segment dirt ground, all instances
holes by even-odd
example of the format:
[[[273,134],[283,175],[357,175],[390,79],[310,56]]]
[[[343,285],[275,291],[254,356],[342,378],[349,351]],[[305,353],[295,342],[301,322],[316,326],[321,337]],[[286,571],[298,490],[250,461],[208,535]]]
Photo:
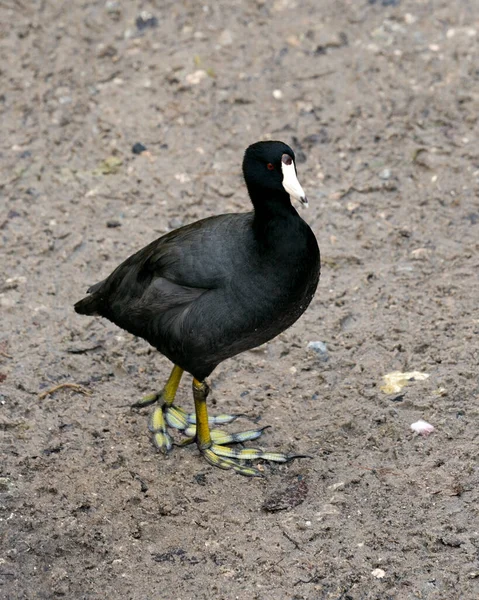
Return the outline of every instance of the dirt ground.
[[[479,599],[478,334],[479,250],[479,6],[475,0],[346,0],[124,1],[0,0],[0,194],[1,278],[0,396],[2,435],[0,597],[7,599],[331,599]],[[170,229],[215,213],[250,210],[240,168],[244,148],[258,139],[282,139],[296,150],[300,180],[311,204],[303,214],[316,233],[322,252],[322,275],[316,298],[301,320],[270,344],[219,365],[212,378],[211,412],[239,412],[271,427],[261,439],[261,446],[312,455],[285,466],[264,465],[265,478],[252,480],[207,466],[194,447],[176,449],[166,458],[154,451],[147,429],[148,409],[132,410],[129,405],[164,384],[171,364],[148,346],[104,320],[76,315],[71,305],[129,254]],[[393,371],[418,371],[430,375],[391,394],[383,392],[383,376]],[[435,431],[427,437],[413,433],[409,426],[420,418],[434,425]],[[179,405],[192,407],[189,376],[180,387]],[[311,340],[324,342],[328,353],[317,353],[306,347]],[[135,155],[131,147],[139,141],[149,152]],[[249,428],[252,423],[244,418],[229,428]],[[66,382],[80,387],[50,388]]]

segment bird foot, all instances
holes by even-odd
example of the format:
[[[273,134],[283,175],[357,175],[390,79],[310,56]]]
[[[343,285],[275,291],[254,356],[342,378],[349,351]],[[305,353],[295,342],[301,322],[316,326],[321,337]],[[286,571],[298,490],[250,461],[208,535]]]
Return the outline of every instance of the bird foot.
[[[225,470],[233,470],[244,476],[255,477],[265,476],[259,469],[243,463],[242,461],[263,460],[279,463],[285,463],[297,458],[309,458],[308,456],[264,451],[253,448],[231,448],[227,444],[239,444],[259,438],[268,425],[260,428],[231,433],[212,427],[209,432],[211,440],[210,446],[202,449],[198,443],[200,452],[209,464]],[[149,420],[149,429],[152,433],[154,445],[161,451],[167,453],[172,449],[173,445],[184,446],[197,443],[196,413],[188,413],[180,407],[166,402],[154,408]],[[220,425],[232,423],[239,417],[245,415],[235,415],[221,414],[208,418],[208,425]],[[163,395],[160,393],[147,396],[132,406],[139,407],[147,406],[161,399]],[[178,442],[174,442],[169,429],[177,430],[186,436]]]
[[[302,458],[306,456],[298,455],[289,455],[278,452],[270,452],[252,448],[231,448],[222,444],[212,443],[211,447],[204,449],[200,449],[200,451],[209,464],[227,470],[231,469],[244,476],[253,477],[264,477],[263,472],[252,466],[244,464],[240,461],[261,460],[265,460],[280,463],[285,463],[297,458]]]
[[[263,460],[280,463],[285,463],[297,458],[310,458],[305,455],[289,455],[284,453],[278,452],[263,451],[259,449],[251,448],[231,448],[225,444],[237,443],[241,443],[259,438],[268,426],[262,428],[233,433],[227,433],[217,429],[210,430],[212,444],[207,448],[198,447],[201,453],[209,464],[225,470],[231,469],[245,476],[256,477],[263,477],[264,475],[260,470],[249,465],[242,464],[241,461]],[[190,426],[184,432],[188,437],[181,441],[179,445],[183,446],[197,442],[196,431],[196,426]]]
[[[149,420],[149,429],[153,435],[153,440],[156,447],[161,451],[167,453],[172,449],[173,443],[173,439],[168,430],[170,428],[176,429],[188,436],[196,434],[196,415],[193,413],[188,413],[180,407],[165,403],[161,406],[157,406],[153,411]],[[240,415],[235,415],[222,414],[208,418],[208,425],[214,425],[229,424],[237,419]],[[161,398],[161,394],[151,394],[133,406],[140,407],[148,406]],[[246,437],[235,441],[245,441],[259,436],[259,434],[254,437]],[[226,435],[218,430],[212,430],[219,434]]]

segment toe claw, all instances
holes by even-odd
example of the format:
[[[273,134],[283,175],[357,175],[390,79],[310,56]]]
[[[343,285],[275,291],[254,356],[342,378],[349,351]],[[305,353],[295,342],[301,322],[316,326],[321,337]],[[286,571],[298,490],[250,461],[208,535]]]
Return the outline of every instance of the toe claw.
[[[304,458],[313,459],[313,456],[309,455],[301,454],[290,454],[285,456],[287,456],[287,461],[290,461],[296,459],[300,459]]]
[[[214,466],[225,470],[229,470],[231,469],[245,476],[256,477],[263,477],[263,474],[258,470],[253,467],[244,466],[232,460],[218,456],[212,449],[203,449],[201,451],[207,462]]]
[[[160,431],[153,434],[153,441],[156,447],[162,452],[167,453],[172,449],[173,443],[171,436],[165,432]]]

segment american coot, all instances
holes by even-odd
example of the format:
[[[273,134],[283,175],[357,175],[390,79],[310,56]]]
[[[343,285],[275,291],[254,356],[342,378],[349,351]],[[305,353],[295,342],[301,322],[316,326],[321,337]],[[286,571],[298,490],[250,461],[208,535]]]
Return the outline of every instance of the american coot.
[[[264,428],[229,434],[209,426],[233,422],[239,415],[223,415],[208,417],[206,402],[209,389],[204,379],[224,360],[269,341],[294,323],[309,305],[317,287],[320,270],[320,254],[314,234],[292,205],[291,198],[307,205],[306,197],[297,178],[294,153],[288,145],[278,141],[256,142],[246,150],[243,162],[244,179],[254,208],[253,212],[221,215],[203,219],[173,231],[154,241],[127,259],[111,275],[88,290],[89,295],[74,305],[77,313],[91,315],[101,315],[127,331],[146,340],[174,363],[169,380],[161,392],[146,397],[135,406],[144,406],[159,401],[150,418],[149,426],[156,446],[167,453],[173,444],[168,427],[179,430],[187,436],[180,445],[196,442],[201,453],[210,464],[225,469],[232,469],[246,476],[261,476],[260,471],[242,461],[261,459],[283,463],[298,456],[247,448],[232,448],[227,445],[259,438]],[[195,414],[189,414],[173,403],[183,370],[192,374]]]

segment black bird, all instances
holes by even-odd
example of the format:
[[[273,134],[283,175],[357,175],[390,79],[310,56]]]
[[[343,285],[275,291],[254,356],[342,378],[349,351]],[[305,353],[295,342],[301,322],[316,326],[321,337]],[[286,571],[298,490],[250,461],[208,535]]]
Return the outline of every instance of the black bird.
[[[149,427],[158,448],[168,453],[173,443],[167,426],[180,430],[188,436],[182,444],[196,442],[201,453],[210,464],[251,476],[261,476],[260,471],[240,461],[260,459],[285,462],[298,456],[252,449],[235,449],[226,445],[259,438],[264,428],[229,434],[208,426],[232,422],[238,416],[224,415],[208,418],[206,400],[209,390],[205,380],[221,361],[269,341],[294,323],[310,304],[318,284],[320,271],[320,254],[314,233],[291,204],[291,198],[307,205],[307,199],[297,178],[294,151],[279,140],[254,143],[245,152],[243,163],[244,179],[254,208],[252,212],[220,215],[203,219],[173,231],[154,241],[130,257],[113,271],[111,275],[88,290],[89,295],[75,304],[76,313],[103,316],[127,331],[144,339],[172,361],[175,367],[162,391],[144,398],[135,406],[144,406],[159,401],[150,419]],[[195,414],[190,414],[173,404],[183,370],[192,374]]]

